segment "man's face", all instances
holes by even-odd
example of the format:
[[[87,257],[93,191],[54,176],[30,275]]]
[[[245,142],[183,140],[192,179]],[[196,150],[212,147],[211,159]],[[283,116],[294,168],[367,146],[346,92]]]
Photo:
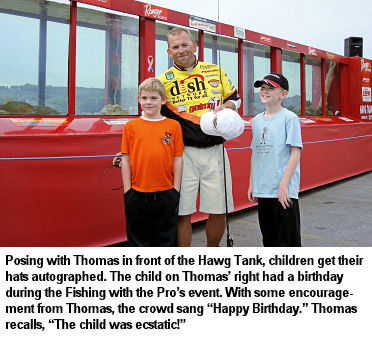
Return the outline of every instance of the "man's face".
[[[182,31],[176,35],[172,35],[169,37],[168,44],[169,46],[167,50],[168,54],[174,61],[179,67],[186,68],[193,66],[195,62],[194,54],[197,46],[196,42],[193,42],[187,33]]]

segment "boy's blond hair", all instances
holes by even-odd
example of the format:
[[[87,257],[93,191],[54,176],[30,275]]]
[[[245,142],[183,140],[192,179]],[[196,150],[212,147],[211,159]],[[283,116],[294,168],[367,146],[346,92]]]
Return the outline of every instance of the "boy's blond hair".
[[[138,92],[139,97],[144,89],[146,91],[153,91],[158,93],[161,97],[161,98],[165,98],[166,96],[166,90],[164,85],[159,79],[155,78],[149,78],[145,80],[139,85]]]
[[[169,46],[169,37],[172,36],[179,34],[182,32],[185,32],[190,38],[193,43],[194,41],[194,40],[190,31],[184,28],[180,27],[175,27],[169,31],[167,35],[168,48]]]

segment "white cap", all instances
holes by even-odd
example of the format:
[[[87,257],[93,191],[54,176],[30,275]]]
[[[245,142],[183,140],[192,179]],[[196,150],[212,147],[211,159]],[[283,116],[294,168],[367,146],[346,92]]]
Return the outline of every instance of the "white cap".
[[[216,114],[212,111],[204,113],[201,117],[200,124],[201,129],[205,134],[223,137],[225,140],[229,140],[235,138],[239,136],[243,133],[245,124],[244,125],[244,121],[239,114],[235,111],[229,108],[225,108],[217,112]]]

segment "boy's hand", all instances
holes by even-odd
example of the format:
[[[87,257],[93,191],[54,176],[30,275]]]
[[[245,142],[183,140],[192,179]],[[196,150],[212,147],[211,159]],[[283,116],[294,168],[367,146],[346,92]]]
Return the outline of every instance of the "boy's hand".
[[[257,198],[253,196],[253,188],[249,187],[248,192],[248,200],[252,202],[257,202]]]
[[[278,200],[279,202],[282,206],[285,209],[290,207],[292,203],[291,199],[289,198],[288,187],[285,185],[281,184],[279,185],[278,194]]]
[[[124,190],[124,194],[128,192],[131,188],[130,186],[129,188],[125,188]]]
[[[113,166],[116,167],[121,168],[121,159],[122,155],[121,153],[117,153],[114,158],[113,161]]]

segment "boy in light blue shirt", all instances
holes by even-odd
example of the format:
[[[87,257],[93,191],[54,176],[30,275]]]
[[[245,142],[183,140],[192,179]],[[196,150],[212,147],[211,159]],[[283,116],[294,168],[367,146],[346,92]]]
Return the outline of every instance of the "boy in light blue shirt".
[[[281,74],[272,72],[263,79],[255,82],[254,87],[260,87],[260,99],[266,106],[266,111],[256,116],[252,122],[252,151],[250,183],[248,193],[248,199],[253,202],[258,201],[258,215],[264,246],[301,246],[300,227],[300,214],[298,200],[298,196],[300,180],[300,167],[299,163],[302,146],[300,122],[296,114],[282,107],[282,101],[286,98],[289,88],[287,79]]]

